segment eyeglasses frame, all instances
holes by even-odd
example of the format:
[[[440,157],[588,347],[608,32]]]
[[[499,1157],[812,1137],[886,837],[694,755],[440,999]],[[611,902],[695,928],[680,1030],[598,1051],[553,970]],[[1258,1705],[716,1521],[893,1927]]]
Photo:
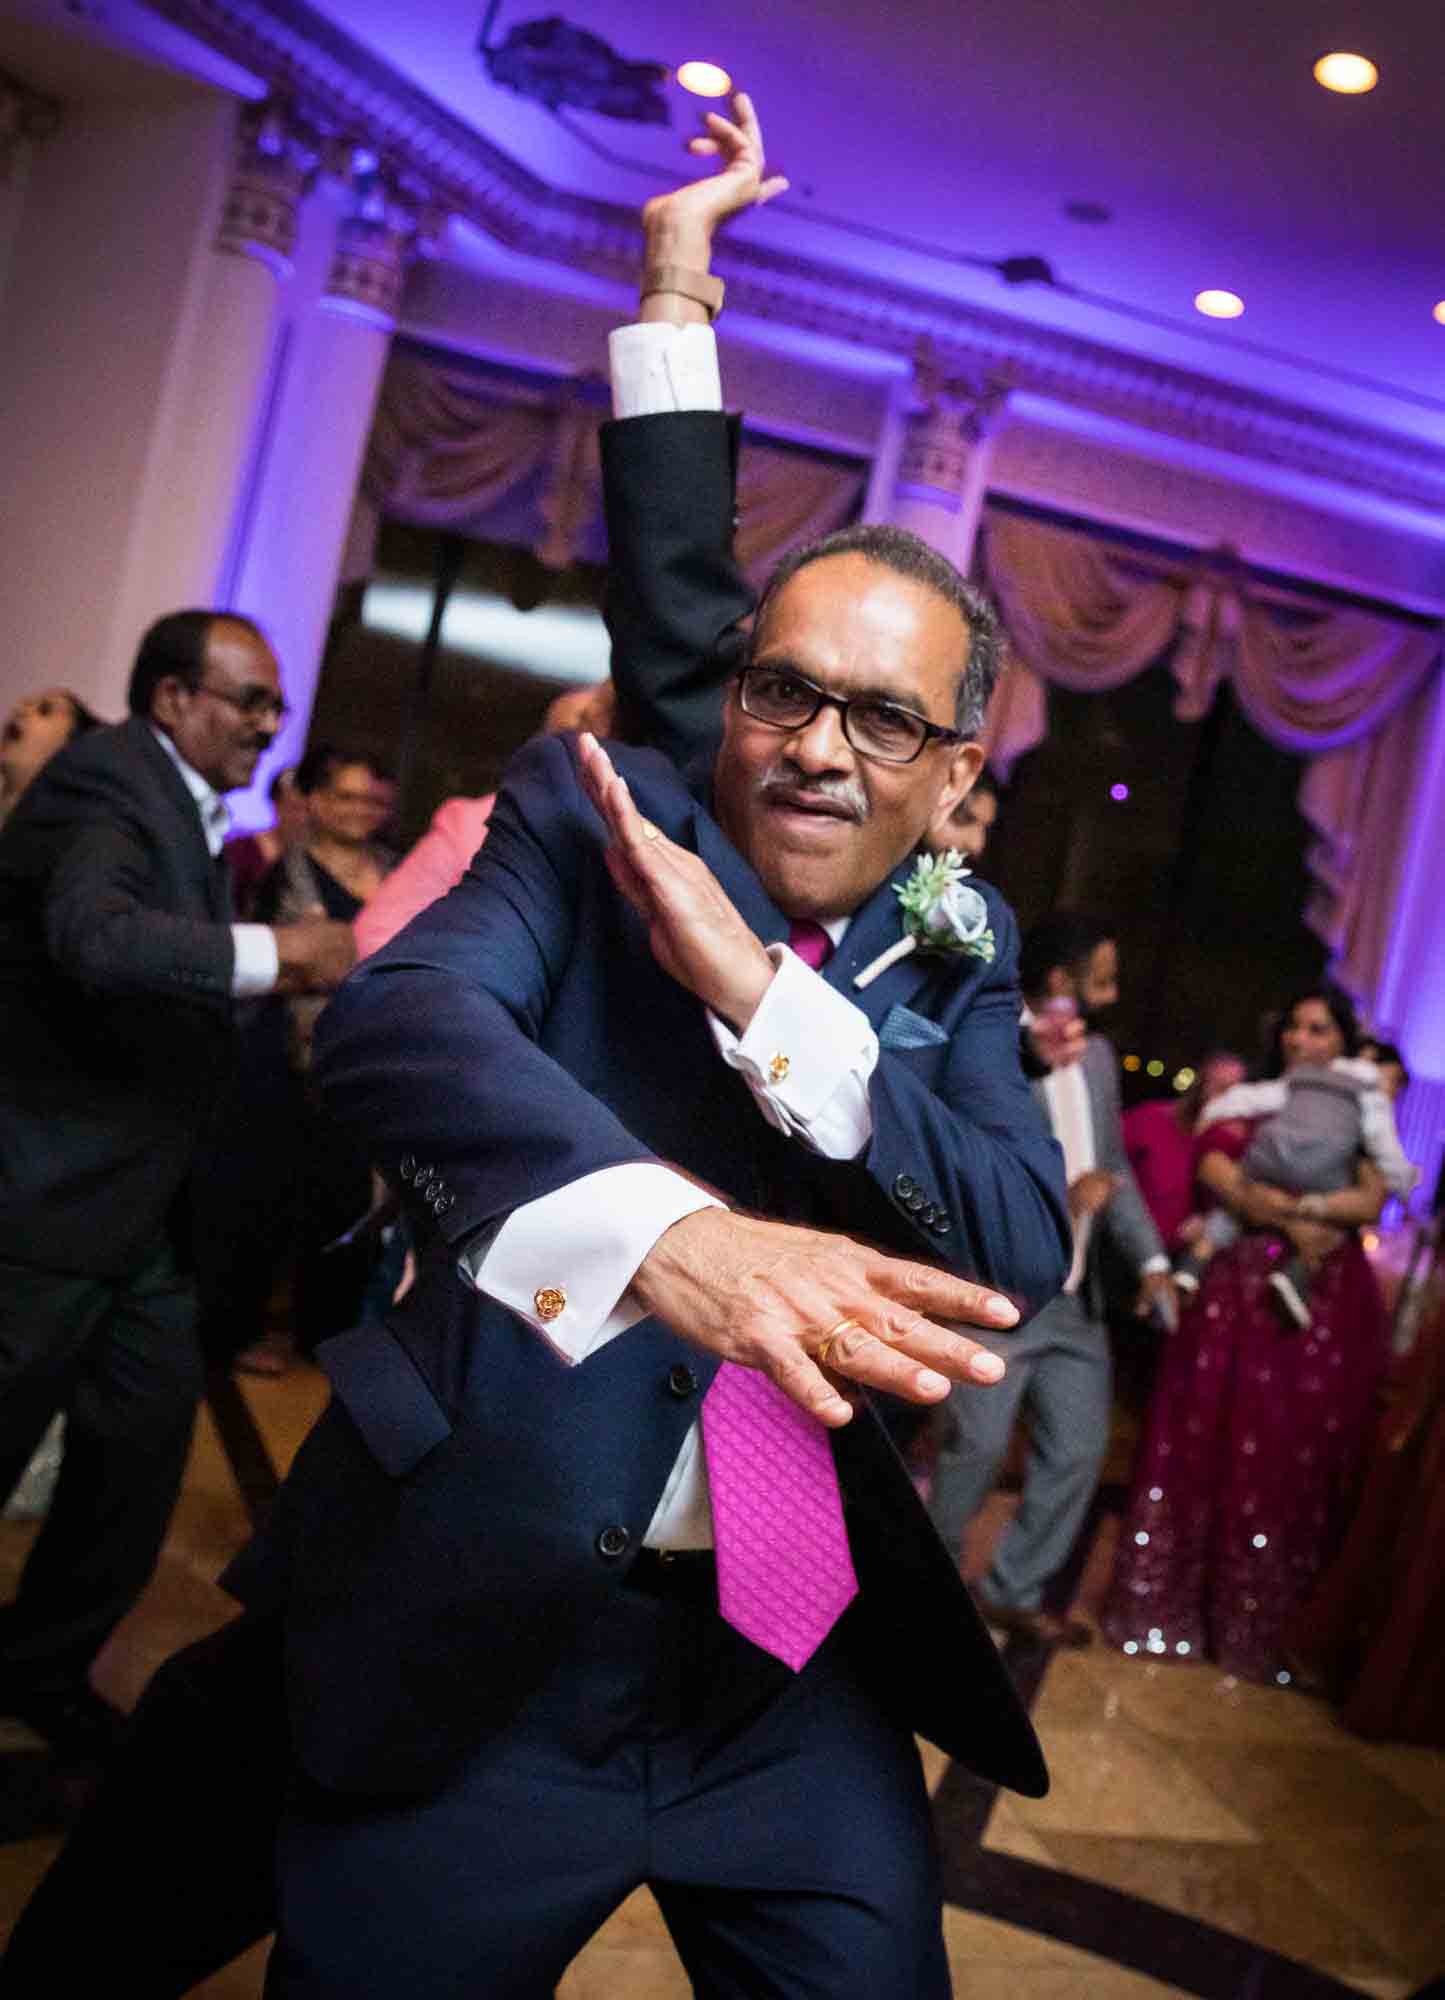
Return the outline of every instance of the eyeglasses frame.
[[[736,677],[739,705],[749,719],[789,734],[810,726],[824,706],[838,709],[845,738],[856,754],[869,760],[901,768],[914,764],[934,740],[957,745],[968,740],[964,731],[940,725],[902,703],[887,703],[918,723],[926,733],[911,756],[895,759],[863,748],[855,742],[849,727],[850,710],[856,705],[880,701],[878,696],[840,697],[830,693],[791,668],[769,667],[766,662],[750,661],[738,671]],[[755,671],[783,673],[817,697],[813,710],[795,723],[781,723],[756,714],[747,707],[744,691],[748,676]]]

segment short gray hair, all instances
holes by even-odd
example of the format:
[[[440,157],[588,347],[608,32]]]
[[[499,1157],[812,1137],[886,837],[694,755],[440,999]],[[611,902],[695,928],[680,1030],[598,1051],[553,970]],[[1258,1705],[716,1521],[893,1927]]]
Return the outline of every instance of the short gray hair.
[[[749,649],[750,658],[775,597],[804,567],[829,557],[857,554],[935,592],[957,612],[968,634],[955,695],[955,726],[965,737],[977,737],[1001,669],[1003,644],[999,616],[989,599],[963,577],[954,565],[921,537],[891,524],[873,523],[843,528],[792,551],[775,569],[759,601]]]

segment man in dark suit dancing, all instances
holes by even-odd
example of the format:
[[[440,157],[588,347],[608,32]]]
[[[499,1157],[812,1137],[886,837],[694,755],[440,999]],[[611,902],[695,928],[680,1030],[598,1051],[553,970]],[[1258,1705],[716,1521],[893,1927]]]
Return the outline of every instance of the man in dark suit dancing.
[[[939,1321],[1008,1325],[1058,1287],[1067,1243],[1058,1160],[1019,1071],[1014,920],[990,891],[972,953],[910,957],[857,985],[900,935],[897,887],[927,824],[970,777],[993,665],[989,610],[927,547],[891,530],[859,530],[804,552],[775,581],[726,704],[723,748],[695,792],[658,756],[552,739],[518,759],[471,874],[350,980],[319,1029],[316,1069],[330,1103],[400,1185],[428,1242],[417,1287],[387,1326],[361,1329],[323,1350],[337,1399],[300,1454],[270,1529],[233,1577],[252,1604],[283,1604],[296,1776],[280,1844],[281,1920],[270,1989],[288,2000],[419,1991],[541,1996],[623,1895],[650,1881],[700,1992],[915,1999],[948,1992],[930,1824],[911,1729],[1024,1790],[1044,1783],[1036,1745],[980,1622],[857,1386],[936,1403],[952,1381],[996,1381],[1003,1368]],[[738,593],[724,517],[690,581],[700,623],[725,624]],[[726,448],[720,417],[698,437],[700,483],[726,491],[707,455]],[[687,267],[657,275],[685,297]]]
[[[636,1879],[653,1879],[703,1991],[926,1995],[946,1990],[927,1811],[907,1730],[912,1723],[1009,1783],[1042,1784],[1037,1749],[953,1573],[871,1418],[837,1394],[849,1377],[936,1401],[977,1352],[919,1314],[1009,1323],[1014,1309],[933,1267],[939,1258],[1037,1301],[1058,1284],[1065,1256],[1058,1162],[1018,1076],[1012,920],[992,898],[995,958],[911,959],[851,1001],[853,974],[899,935],[888,875],[979,754],[953,736],[988,684],[988,615],[926,551],[886,539],[806,564],[773,601],[815,610],[781,631],[826,699],[803,724],[785,675],[752,684],[753,718],[731,697],[733,818],[717,817],[655,757],[630,762],[651,838],[592,751],[589,782],[614,833],[609,843],[564,745],[528,753],[502,806],[494,859],[395,942],[323,1037],[323,1074],[412,1205],[430,1248],[416,1292],[393,1322],[324,1347],[338,1401],[304,1452],[269,1533],[232,1574],[254,1613],[221,1636],[218,1672],[170,1690],[193,1764],[241,1742],[215,1852],[176,1854],[174,1795],[116,1905],[111,1936],[129,1936],[152,1877],[187,1880],[183,1949],[169,1908],[135,1940],[150,1992],[174,1991],[266,1926],[267,1886],[252,1875],[273,1807],[272,1608],[286,1617],[290,1721],[300,1763],[285,1839],[278,1993],[547,1992],[587,1934]],[[718,657],[751,601],[732,561],[730,430],[722,414],[622,396],[609,438],[615,663],[634,726],[683,755],[717,730]],[[799,1591],[760,1606],[713,1515],[749,1518],[708,1427],[713,1384],[726,1433],[742,1368],[720,1369],[718,1349],[765,1366],[819,1414],[792,1420],[807,1472],[767,1459],[768,1493],[790,1495],[763,1579],[792,1572]],[[141,1767],[20,1928],[30,1992],[53,1982],[66,1913],[102,1892],[148,1791]],[[649,266],[692,288],[715,220],[758,196],[762,153],[754,130],[723,129],[726,173],[649,214]],[[670,1161],[773,1217],[840,1225],[925,1266],[806,1228],[725,1214]],[[862,659],[812,659],[825,609],[841,565]],[[686,291],[648,294],[644,318],[704,317]],[[606,870],[647,910],[665,971]],[[771,894],[770,849],[802,870]],[[782,940],[813,956],[841,939],[821,976]],[[756,794],[756,758],[785,781]],[[822,924],[792,929],[821,892]]]
[[[171,1231],[173,1206],[229,1058],[233,995],[334,986],[354,956],[347,927],[313,922],[275,929],[231,923],[227,871],[218,858],[226,821],[220,793],[246,783],[283,714],[276,663],[261,632],[247,621],[197,610],[164,618],[145,635],[130,682],[128,722],[88,733],[57,755],[30,787],[0,836],[0,1495],[11,1491],[56,1409],[68,1413],[64,1462],[51,1511],[26,1565],[15,1602],[0,1612],[0,1712],[22,1716],[64,1755],[103,1756],[115,1736],[119,1718],[88,1684],[89,1663],[151,1575],[184,1465],[200,1383],[192,1287]]]

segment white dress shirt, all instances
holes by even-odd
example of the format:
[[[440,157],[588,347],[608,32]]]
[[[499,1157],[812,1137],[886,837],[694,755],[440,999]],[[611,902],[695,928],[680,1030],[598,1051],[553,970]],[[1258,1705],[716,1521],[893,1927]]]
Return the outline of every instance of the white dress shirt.
[[[1049,1070],[1042,1081],[1042,1090],[1051,1129],[1063,1152],[1066,1184],[1070,1188],[1079,1177],[1097,1167],[1097,1148],[1092,1106],[1081,1059]],[[1094,1216],[1090,1214],[1071,1218],[1074,1248],[1071,1264],[1062,1291],[1076,1294],[1082,1283],[1092,1231]],[[1140,1278],[1170,1269],[1166,1255],[1154,1254],[1139,1266]],[[1036,1017],[1026,1006],[1020,1019],[1026,1029],[1033,1025]]]
[[[643,1316],[628,1288],[634,1273],[666,1229],[687,1215],[719,1203],[684,1176],[658,1164],[636,1163],[597,1171],[513,1211],[502,1222],[470,1241],[459,1262],[464,1274],[477,1288],[520,1315],[563,1359],[576,1365]],[[824,1157],[853,1159],[868,1145],[872,1130],[868,1086],[879,1055],[876,1037],[864,1013],[781,943],[769,948],[775,975],[742,1037],[713,1015],[708,1018],[720,1058],[743,1075],[763,1119]],[[713,329],[656,323],[618,329],[609,340],[615,413],[620,417],[722,405]],[[643,1539],[650,1547],[709,1548],[713,1537],[698,1425],[692,1426]],[[563,1310],[545,1321],[535,1309],[541,1291],[564,1294]],[[825,926],[836,948],[848,926],[846,917]]]
[[[254,997],[273,991],[279,974],[279,954],[273,933],[269,926],[251,923],[237,923],[230,926],[234,949],[231,995],[238,998]],[[153,733],[181,776],[197,807],[207,847],[213,859],[220,857],[230,823],[230,814],[224,800],[198,771],[184,759],[169,736],[152,723]]]
[[[1091,1109],[1082,1062],[1075,1062],[1048,1070],[1042,1085],[1050,1126],[1064,1154],[1066,1184],[1071,1187],[1080,1176],[1096,1168],[1097,1156]],[[1074,1250],[1070,1268],[1062,1290],[1067,1293],[1076,1294],[1082,1281],[1094,1218],[1088,1214],[1072,1218]]]

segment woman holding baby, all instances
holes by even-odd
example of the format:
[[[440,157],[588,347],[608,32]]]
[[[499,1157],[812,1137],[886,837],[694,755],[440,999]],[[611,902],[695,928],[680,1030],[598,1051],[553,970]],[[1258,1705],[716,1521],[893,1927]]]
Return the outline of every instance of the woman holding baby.
[[[1276,1041],[1274,1087],[1243,1085],[1242,1116],[1223,1115],[1202,1128],[1196,1144],[1198,1186],[1237,1226],[1203,1268],[1198,1291],[1164,1350],[1102,1623],[1108,1638],[1140,1657],[1210,1660],[1245,1679],[1289,1683],[1283,1635],[1343,1538],[1387,1358],[1387,1315],[1357,1232],[1379,1218],[1387,1183],[1368,1146],[1355,1064],[1358,1028],[1347,1001],[1323,985],[1298,995],[1284,1010]],[[1283,1186],[1292,1153],[1286,1139],[1303,1124],[1310,1172]],[[1291,1271],[1305,1300],[1304,1318],[1285,1307],[1275,1276]],[[1251,1166],[1266,1159],[1276,1179],[1256,1178]],[[1330,1144],[1339,1152],[1338,1171],[1323,1171]]]

